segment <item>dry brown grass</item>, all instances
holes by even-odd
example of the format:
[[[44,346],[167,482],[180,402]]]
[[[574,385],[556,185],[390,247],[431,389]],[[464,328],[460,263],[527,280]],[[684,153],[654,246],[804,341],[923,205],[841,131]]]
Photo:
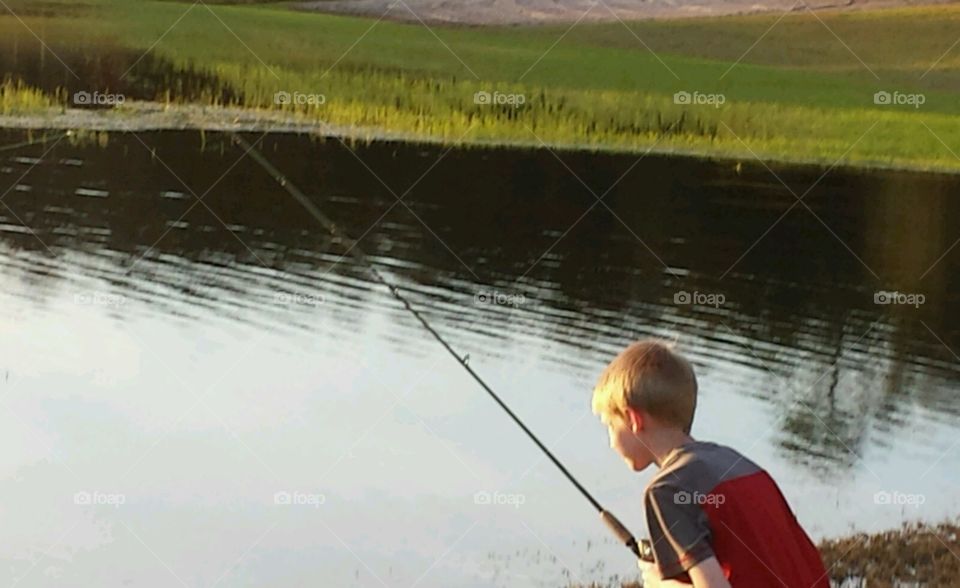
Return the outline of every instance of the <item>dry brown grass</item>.
[[[892,588],[896,586],[913,586],[935,588],[960,586],[960,525],[954,522],[929,525],[915,523],[905,525],[900,529],[873,534],[860,533],[846,537],[822,542],[819,547],[832,578],[839,579],[850,577],[862,578],[870,588]]]
[[[821,541],[819,547],[833,586],[840,588],[864,587],[875,588],[939,588],[960,587],[960,522],[948,522],[935,525],[917,523],[905,524],[902,528],[873,534],[859,533],[841,538]],[[623,583],[621,588],[642,588],[638,582]],[[583,588],[601,588],[594,584]]]

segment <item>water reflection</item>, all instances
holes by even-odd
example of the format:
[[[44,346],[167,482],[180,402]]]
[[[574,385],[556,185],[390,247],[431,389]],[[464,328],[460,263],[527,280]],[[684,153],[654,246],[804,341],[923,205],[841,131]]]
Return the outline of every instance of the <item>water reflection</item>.
[[[834,170],[805,195],[825,169],[774,168],[789,190],[764,167],[649,157],[632,167],[636,158],[560,153],[462,150],[378,144],[347,150],[337,141],[298,136],[251,136],[265,153],[366,251],[553,446],[639,527],[638,486],[625,487],[620,464],[600,460],[603,431],[590,429],[586,394],[602,364],[628,340],[644,335],[679,336],[701,373],[704,402],[694,433],[732,443],[772,467],[816,534],[837,534],[849,525],[896,524],[897,513],[880,516],[863,503],[889,469],[932,491],[949,482],[954,456],[940,457],[957,433],[959,325],[947,309],[956,302],[956,178]],[[609,578],[622,573],[617,545],[589,545],[585,537],[602,537],[589,511],[558,522],[555,501],[568,499],[537,457],[420,329],[302,209],[222,135],[167,132],[111,135],[106,145],[46,144],[3,155],[0,183],[8,209],[0,211],[0,260],[7,331],[25,337],[27,352],[7,342],[4,368],[39,397],[67,382],[40,376],[48,353],[60,355],[84,399],[129,411],[125,418],[156,434],[178,426],[180,402],[236,372],[246,374],[212,410],[257,458],[221,439],[177,433],[159,448],[167,466],[183,455],[222,455],[228,472],[252,459],[260,476],[311,482],[288,435],[309,446],[310,460],[337,474],[329,500],[352,505],[324,524],[356,532],[343,540],[407,583],[452,543],[470,526],[469,498],[480,489],[520,485],[528,495],[527,522],[499,546],[496,516],[473,531],[427,583],[470,570],[479,586],[519,576],[555,581]],[[137,479],[162,486],[181,508],[197,506],[185,488],[162,481],[164,467],[135,465],[156,440],[114,414],[99,434],[113,431],[128,446],[112,450]],[[347,586],[368,572],[343,561],[342,544],[328,536],[317,561],[336,562]],[[61,428],[33,432],[70,438],[98,413],[76,404],[74,416],[57,416]],[[926,295],[920,307],[875,304],[878,290]],[[37,484],[35,458],[20,456],[10,472]],[[936,501],[920,517],[955,513],[955,492]],[[100,382],[129,381],[139,388],[105,400]],[[106,357],[84,352],[84,329],[102,336]],[[244,483],[270,497],[277,488],[246,469]],[[530,553],[534,528],[557,553]],[[304,550],[284,541],[267,542],[273,555]],[[203,479],[204,463],[190,464],[181,480]],[[275,566],[264,564],[256,573],[277,582]],[[420,523],[426,531],[413,542],[405,533]],[[318,529],[292,519],[288,523],[308,535]],[[70,454],[52,457],[82,470]],[[7,131],[0,146],[23,139]],[[369,530],[385,527],[379,545]],[[438,512],[418,522],[414,512]],[[183,556],[186,567],[207,565]]]
[[[580,347],[575,358],[557,358],[558,366],[593,368],[633,333],[670,327],[707,344],[695,351],[704,363],[739,364],[766,370],[771,385],[743,391],[788,406],[785,448],[825,459],[847,460],[873,428],[864,418],[896,419],[897,408],[924,388],[924,404],[956,416],[959,403],[949,388],[935,385],[955,377],[955,362],[947,347],[958,347],[956,321],[945,310],[953,299],[955,256],[939,256],[949,248],[956,182],[946,178],[884,174],[868,177],[837,173],[786,215],[767,236],[762,235],[796,199],[760,168],[736,183],[729,168],[651,158],[642,162],[597,205],[595,197],[550,154],[451,153],[398,205],[393,197],[415,183],[442,151],[392,146],[363,147],[358,154],[370,169],[390,173],[385,185],[341,145],[302,137],[269,137],[260,146],[350,233],[359,236],[376,261],[415,292],[433,317],[468,340],[537,337]],[[355,324],[371,300],[367,273],[255,165],[237,164],[243,153],[217,137],[167,132],[137,138],[113,134],[107,147],[57,145],[41,163],[23,154],[10,158],[4,167],[12,212],[2,220],[4,244],[23,253],[10,260],[32,286],[24,295],[36,302],[75,270],[102,279],[109,291],[148,303],[158,314],[197,318],[210,311],[267,328],[295,327],[297,318],[272,316],[272,304],[286,299],[299,314],[315,312],[320,301],[344,327]],[[568,155],[563,158],[584,183],[600,194],[632,160]],[[878,290],[924,293],[923,306],[876,305],[873,298]],[[781,170],[780,175],[799,195],[816,175]],[[704,304],[677,304],[677,293],[700,299]],[[79,262],[66,252],[87,253]]]

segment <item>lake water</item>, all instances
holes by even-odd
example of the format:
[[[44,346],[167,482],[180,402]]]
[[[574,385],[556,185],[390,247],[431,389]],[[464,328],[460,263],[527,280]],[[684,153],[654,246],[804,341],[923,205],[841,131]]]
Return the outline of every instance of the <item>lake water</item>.
[[[593,510],[429,334],[277,184],[223,135],[167,132],[111,135],[103,144],[65,140],[0,152],[0,362],[0,556],[3,581],[12,586],[559,586],[635,577],[635,561],[608,534]],[[960,178],[648,157],[409,146],[384,144],[354,147],[297,136],[267,136],[258,147],[360,246],[601,502],[641,536],[646,533],[640,493],[653,472],[631,473],[607,446],[607,432],[590,412],[590,390],[605,363],[626,344],[645,335],[675,339],[696,365],[702,392],[693,435],[733,446],[773,473],[809,533],[817,539],[957,516],[960,511],[958,439],[960,322],[952,311],[959,301]],[[21,132],[0,132],[0,147],[25,139]]]

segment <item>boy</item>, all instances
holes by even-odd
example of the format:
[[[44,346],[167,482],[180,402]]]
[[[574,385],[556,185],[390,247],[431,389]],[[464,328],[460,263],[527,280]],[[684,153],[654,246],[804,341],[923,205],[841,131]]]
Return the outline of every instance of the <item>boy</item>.
[[[630,345],[605,368],[593,393],[592,409],[609,428],[610,444],[635,472],[656,463],[659,470],[644,492],[646,516],[656,564],[645,565],[644,587],[749,588],[829,588],[829,580],[818,551],[802,529],[773,479],[763,470],[732,449],[712,443],[693,440],[690,434],[696,405],[697,381],[691,364],[663,341],[645,340]]]

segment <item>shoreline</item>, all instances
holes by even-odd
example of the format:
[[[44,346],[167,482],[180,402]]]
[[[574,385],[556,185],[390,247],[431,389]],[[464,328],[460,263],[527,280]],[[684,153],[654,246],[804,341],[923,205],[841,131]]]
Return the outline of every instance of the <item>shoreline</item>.
[[[156,52],[137,79],[118,81],[149,47],[133,33],[114,44],[96,40],[103,30],[96,16],[114,10],[120,30],[164,32],[163,23],[185,15],[170,3],[150,1],[140,11],[124,12],[119,0],[89,0],[93,9],[77,24],[54,18],[44,25],[60,31],[65,55],[83,75],[63,88],[60,80],[38,75],[42,46],[7,44],[8,70],[22,73],[0,87],[1,127],[119,131],[173,129],[267,131],[340,137],[354,141],[383,141],[511,149],[552,149],[578,153],[653,154],[762,166],[765,162],[830,167],[839,163],[853,170],[899,170],[923,173],[960,174],[960,160],[949,147],[960,141],[956,95],[960,79],[948,61],[922,82],[923,62],[942,62],[943,48],[955,43],[960,6],[861,11],[823,17],[826,29],[810,14],[794,21],[768,16],[699,19],[692,25],[652,25],[639,32],[668,59],[643,51],[617,23],[562,35],[554,28],[449,28],[438,37],[424,27],[296,12],[284,5],[230,6],[222,15],[277,69],[268,71],[253,56],[221,47],[233,36],[218,25],[219,38],[193,34],[210,24],[197,12],[161,52]],[[899,79],[916,72],[917,82],[877,85],[837,42],[823,55],[807,37],[811,30],[826,39],[834,26],[856,42],[857,49],[883,73],[895,70]],[[109,89],[131,99],[113,110],[71,110],[70,92]],[[736,82],[723,77],[742,61],[741,47],[731,50],[730,40],[739,40],[744,50],[775,26],[765,60],[738,68]],[[322,105],[279,101],[278,92],[306,95],[324,90]],[[892,101],[897,93],[910,97],[922,96],[924,106]],[[344,66],[321,66],[329,56],[349,54]],[[909,43],[912,37],[929,39],[915,56]],[[478,6],[491,2],[532,4],[541,0],[478,0]],[[191,80],[181,87],[168,81],[173,74]],[[481,76],[456,56],[477,64]],[[615,6],[627,0],[595,0]],[[592,0],[555,0],[559,4]],[[536,77],[523,77],[537,67]]]
[[[415,134],[381,128],[335,125],[295,116],[278,111],[233,107],[216,107],[197,105],[172,105],[153,102],[129,101],[122,108],[98,110],[55,107],[29,114],[0,114],[0,129],[32,131],[46,130],[100,132],[131,132],[182,131],[291,133],[351,141],[376,141],[447,146],[459,148],[506,149],[547,149],[559,152],[590,152],[617,155],[641,155],[690,158],[741,165],[766,164],[793,166],[834,167],[851,173],[878,171],[949,175],[960,175],[960,162],[954,167],[875,161],[832,161],[825,159],[775,154],[756,153],[763,159],[759,160],[751,153],[704,149],[656,146],[631,148],[570,143],[541,143],[537,140],[495,139],[481,139],[452,141],[443,137]]]

